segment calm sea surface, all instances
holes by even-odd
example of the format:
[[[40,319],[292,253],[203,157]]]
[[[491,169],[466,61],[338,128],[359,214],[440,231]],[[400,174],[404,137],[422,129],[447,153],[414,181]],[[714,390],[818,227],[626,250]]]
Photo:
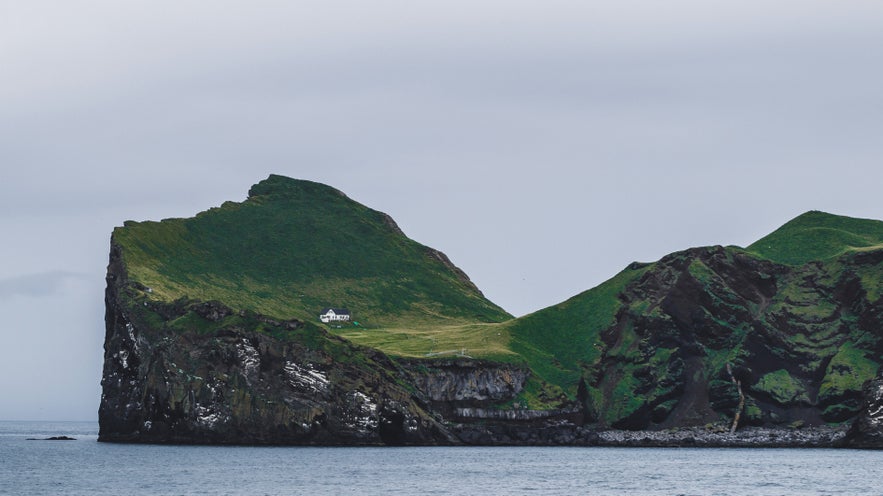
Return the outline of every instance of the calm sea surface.
[[[883,494],[883,452],[843,450],[745,449],[538,448],[279,448],[116,445],[97,443],[97,424],[76,422],[0,422],[0,495],[153,495],[241,495],[335,494],[364,496],[396,494],[559,495],[590,494],[667,495],[835,495]],[[77,441],[27,441],[27,437],[44,437],[67,434]]]

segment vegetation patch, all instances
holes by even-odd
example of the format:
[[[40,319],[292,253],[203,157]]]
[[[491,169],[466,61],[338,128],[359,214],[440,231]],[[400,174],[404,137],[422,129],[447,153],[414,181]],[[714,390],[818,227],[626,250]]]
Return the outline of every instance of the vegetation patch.
[[[500,325],[510,336],[510,349],[522,357],[534,372],[546,381],[560,385],[574,398],[577,385],[583,374],[583,368],[597,363],[601,358],[604,348],[599,334],[615,323],[617,313],[623,305],[617,297],[628,284],[640,277],[649,269],[650,265],[626,269],[613,278],[563,303]]]
[[[778,403],[783,405],[787,405],[799,403],[809,403],[810,399],[806,390],[806,386],[799,380],[792,377],[785,368],[763,375],[752,389],[763,392],[769,395]]]
[[[857,347],[851,342],[846,342],[840,348],[827,367],[825,376],[821,384],[819,394],[820,402],[826,404],[836,401],[840,398],[857,395],[865,382],[875,377],[879,366],[876,362],[868,358],[865,351]]]
[[[883,243],[883,222],[875,220],[859,219],[833,215],[822,212],[812,211],[797,217],[769,235],[749,246],[748,250],[776,262],[792,265],[801,265],[810,261],[830,259],[847,251],[859,248],[866,248]]]

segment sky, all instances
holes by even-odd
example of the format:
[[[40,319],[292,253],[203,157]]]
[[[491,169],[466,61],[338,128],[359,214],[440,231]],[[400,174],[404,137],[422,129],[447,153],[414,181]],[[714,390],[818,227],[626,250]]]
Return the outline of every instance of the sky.
[[[244,201],[250,186],[273,173],[330,184],[363,204],[391,215],[409,237],[445,252],[496,303],[518,316],[552,305],[603,282],[633,261],[654,261],[677,249],[714,244],[746,246],[804,211],[813,210],[883,220],[883,4],[877,0],[722,0],[370,1],[31,0],[26,2],[0,1],[0,273],[0,420],[97,420],[104,332],[104,281],[111,230],[125,221],[185,217],[228,201]]]

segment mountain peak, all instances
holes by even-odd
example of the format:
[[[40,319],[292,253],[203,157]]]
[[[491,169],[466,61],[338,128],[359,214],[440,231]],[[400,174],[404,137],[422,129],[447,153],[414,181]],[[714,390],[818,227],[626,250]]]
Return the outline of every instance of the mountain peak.
[[[248,200],[241,203],[228,202],[187,219],[171,219],[156,223],[130,223],[114,231],[113,242],[119,246],[131,279],[151,289],[150,298],[167,302],[182,300],[218,301],[237,310],[248,310],[283,319],[316,320],[319,309],[336,306],[355,308],[361,322],[377,326],[392,325],[399,322],[461,323],[498,322],[512,317],[487,299],[445,255],[406,237],[389,216],[350,199],[336,189],[320,183],[273,175],[250,188]]]
[[[304,195],[326,195],[333,194],[343,197],[347,197],[344,193],[330,186],[321,183],[300,179],[296,179],[281,175],[271,174],[268,178],[261,181],[251,187],[248,194],[249,199],[266,196],[277,196],[292,197]]]
[[[812,210],[800,215],[788,222],[772,233],[749,246],[748,250],[773,261],[790,265],[799,265],[812,261],[828,259],[855,249],[872,247],[883,243],[883,221],[848,217]]]

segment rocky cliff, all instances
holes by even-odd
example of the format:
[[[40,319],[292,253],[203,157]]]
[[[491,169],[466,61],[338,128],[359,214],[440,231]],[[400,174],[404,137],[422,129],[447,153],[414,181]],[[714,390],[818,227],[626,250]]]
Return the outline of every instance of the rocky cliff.
[[[355,445],[509,444],[881,447],[880,382],[873,382],[883,357],[883,223],[809,212],[748,248],[718,246],[688,249],[647,264],[635,263],[611,280],[565,302],[515,320],[486,298],[444,254],[407,239],[389,216],[366,208],[325,186],[273,176],[253,187],[248,200],[206,211],[194,218],[127,224],[113,232],[107,277],[105,358],[99,419],[101,441],[175,443]],[[360,324],[322,325],[315,316],[322,306],[353,306]]]
[[[447,422],[485,417],[463,407],[474,406],[489,407],[515,399],[531,372],[523,367],[471,359],[395,362],[379,351],[352,344],[312,324],[296,320],[283,321],[248,311],[236,311],[217,301],[176,300],[170,303],[152,301],[150,288],[129,279],[119,245],[112,245],[107,277],[105,354],[101,404],[99,409],[100,441],[123,442],[224,444],[373,445],[423,445],[463,443]],[[522,411],[519,419],[532,419],[530,412]]]
[[[599,333],[603,353],[586,376],[598,420],[613,427],[637,429],[699,424],[734,417],[738,408],[744,425],[818,425],[849,420],[858,412],[863,382],[875,376],[882,352],[880,326],[883,310],[879,298],[871,297],[862,275],[875,272],[883,260],[883,251],[848,254],[837,259],[836,263],[808,263],[796,267],[772,262],[733,248],[713,247],[685,251],[665,257],[634,280],[618,295],[622,304],[614,325]],[[615,399],[624,392],[632,399],[624,404]]]
[[[854,448],[877,449],[883,449],[883,377],[879,377],[866,383],[863,390],[863,403],[858,415],[846,435],[842,445]]]
[[[398,368],[383,354],[366,349],[360,349],[298,320],[279,321],[257,314],[234,311],[220,303],[179,301],[171,305],[158,305],[145,300],[146,288],[130,281],[121,260],[119,247],[113,246],[107,279],[105,356],[102,399],[99,414],[101,441],[245,444],[426,444],[450,442],[450,437],[419,403],[420,399],[402,383]],[[184,331],[169,331],[167,324],[188,317],[195,325]]]
[[[653,263],[634,263],[611,280],[565,302],[502,325],[513,335],[512,347],[529,360],[538,380],[567,385],[567,396],[580,400],[586,423],[600,429],[657,430],[709,425],[712,429],[756,427],[790,429],[841,424],[855,419],[863,400],[862,385],[875,376],[883,359],[883,298],[883,222],[846,218],[810,211],[749,248],[715,246],[690,249],[668,255]]]

